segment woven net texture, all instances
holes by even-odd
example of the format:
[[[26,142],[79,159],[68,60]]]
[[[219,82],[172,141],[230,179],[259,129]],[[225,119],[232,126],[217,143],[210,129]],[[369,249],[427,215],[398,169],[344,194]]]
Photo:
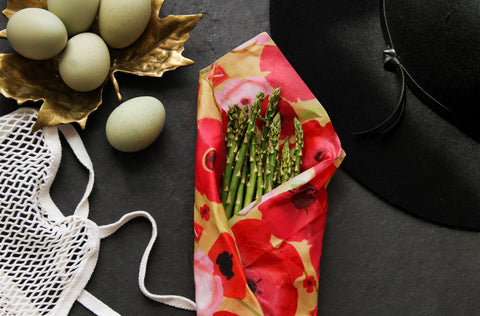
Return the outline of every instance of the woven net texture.
[[[47,194],[56,172],[56,168],[51,168],[55,157],[61,153],[54,153],[49,147],[42,130],[31,132],[37,112],[33,109],[25,111],[15,112],[0,118],[0,315],[51,315],[56,306],[65,296],[77,277],[83,260],[88,256],[89,250],[87,220],[76,216],[56,218],[40,205],[39,197],[46,189]]]

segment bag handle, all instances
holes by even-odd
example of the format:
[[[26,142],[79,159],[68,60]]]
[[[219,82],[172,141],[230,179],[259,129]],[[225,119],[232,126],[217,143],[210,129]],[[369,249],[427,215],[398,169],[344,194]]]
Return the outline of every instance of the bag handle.
[[[139,287],[142,293],[147,297],[155,301],[177,308],[194,311],[196,310],[196,306],[195,302],[185,297],[174,295],[159,295],[151,293],[145,285],[146,268],[151,250],[156,239],[158,230],[155,220],[149,213],[142,211],[127,213],[116,222],[111,224],[99,227],[99,238],[102,239],[107,237],[114,233],[126,223],[135,218],[140,217],[148,218],[152,226],[152,233],[151,238],[143,254],[139,270]],[[89,178],[84,195],[75,210],[74,214],[88,219],[89,211],[89,204],[88,199],[93,188],[94,180],[94,174],[93,165],[84,145],[79,135],[74,127],[70,124],[66,125],[61,125],[58,127],[64,136],[77,158],[89,172]],[[120,315],[84,289],[77,300],[88,309],[98,315],[107,316],[116,316]]]
[[[150,253],[157,237],[157,232],[158,232],[156,223],[153,217],[148,213],[144,211],[137,211],[135,212],[128,213],[121,217],[117,222],[99,227],[99,235],[100,239],[106,238],[115,232],[126,223],[135,218],[139,217],[143,217],[149,220],[152,226],[152,232],[150,240],[145,250],[141,260],[138,279],[141,292],[147,297],[155,301],[177,308],[194,311],[196,310],[196,306],[195,302],[185,297],[174,295],[160,295],[151,293],[146,287],[145,284],[146,269]]]
[[[74,214],[81,217],[88,218],[89,212],[89,204],[88,199],[93,188],[94,180],[94,173],[93,166],[92,162],[80,137],[76,130],[70,123],[66,125],[61,125],[58,127],[64,136],[74,153],[77,158],[81,163],[89,172],[89,178],[84,195],[78,204],[75,210]]]
[[[107,305],[87,291],[83,290],[77,298],[77,301],[83,305],[86,308],[95,314],[101,316],[122,316],[112,309]]]

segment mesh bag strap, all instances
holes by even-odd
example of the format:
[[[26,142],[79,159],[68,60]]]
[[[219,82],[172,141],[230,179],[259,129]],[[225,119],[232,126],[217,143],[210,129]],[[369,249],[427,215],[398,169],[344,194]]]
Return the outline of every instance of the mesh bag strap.
[[[93,188],[94,180],[94,174],[93,165],[84,145],[79,135],[74,127],[70,124],[66,125],[60,125],[59,129],[65,137],[65,138],[72,149],[75,155],[82,165],[88,170],[89,174],[89,179],[86,188],[85,192],[81,200],[77,206],[74,214],[81,217],[88,218],[89,212],[89,204],[88,199]]]
[[[138,217],[143,217],[148,219],[152,226],[152,233],[151,238],[143,254],[139,270],[139,288],[144,295],[153,300],[170,306],[182,309],[194,311],[196,307],[195,302],[185,297],[174,295],[159,295],[151,293],[145,286],[146,267],[148,262],[149,255],[157,237],[157,226],[155,221],[149,213],[142,211],[137,211],[126,214],[116,222],[108,225],[100,226],[99,231],[100,239],[105,238],[116,232],[118,229],[131,220]],[[88,198],[93,188],[94,178],[94,174],[93,165],[90,158],[80,137],[75,128],[70,125],[61,125],[58,127],[64,136],[77,158],[89,172],[89,178],[85,192],[75,211],[75,215],[87,218],[89,214],[89,207]],[[115,316],[119,314],[84,289],[77,300],[88,309],[98,315],[105,316]]]
[[[86,308],[95,314],[101,316],[120,316],[120,314],[119,314],[97,298],[87,291],[85,290],[84,289],[77,299],[77,301],[83,305]]]
[[[174,307],[182,309],[194,311],[196,308],[195,302],[185,297],[174,295],[160,295],[151,293],[145,286],[145,282],[146,268],[151,250],[157,237],[157,226],[155,220],[149,213],[142,211],[137,211],[135,212],[127,213],[116,222],[108,225],[100,226],[99,229],[99,235],[101,239],[109,236],[115,232],[126,223],[135,218],[139,217],[143,217],[149,220],[152,226],[152,232],[151,237],[142,257],[139,270],[139,287],[142,293],[147,297],[155,301]]]

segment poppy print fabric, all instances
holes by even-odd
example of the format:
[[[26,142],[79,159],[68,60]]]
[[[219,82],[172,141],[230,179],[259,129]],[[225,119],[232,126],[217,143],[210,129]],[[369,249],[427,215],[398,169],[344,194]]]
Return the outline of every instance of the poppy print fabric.
[[[197,315],[231,316],[238,315],[317,315],[319,268],[327,210],[327,184],[345,156],[327,113],[282,54],[267,33],[262,33],[227,54],[200,72],[197,111],[197,136],[195,178],[194,237],[194,269]],[[297,117],[302,124],[304,132],[304,143],[301,173],[255,201],[228,220],[219,193],[226,157],[224,140],[227,122],[226,113],[229,107],[236,104],[251,104],[260,90],[268,97],[278,86],[282,89],[278,109],[282,118],[281,139],[294,135],[293,117]],[[262,107],[262,115],[265,110],[265,103]]]

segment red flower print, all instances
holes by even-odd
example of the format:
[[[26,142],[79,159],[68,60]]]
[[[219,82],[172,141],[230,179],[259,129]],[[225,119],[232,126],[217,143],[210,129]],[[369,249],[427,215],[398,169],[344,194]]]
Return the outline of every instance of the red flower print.
[[[288,191],[294,194],[291,198],[291,201],[297,209],[305,209],[308,216],[308,208],[316,202],[316,195],[318,191],[314,186],[308,183],[296,189]]]
[[[208,75],[208,79],[211,80],[212,84],[214,88],[216,87],[225,81],[229,79],[229,77],[222,66],[215,64],[213,67],[212,72]]]
[[[312,276],[307,276],[303,282],[303,286],[306,290],[308,293],[312,293],[314,290],[315,285],[316,287],[316,281],[314,277]]]
[[[271,232],[265,222],[255,219],[244,219],[232,226],[232,231],[235,236],[249,286],[259,302],[265,315],[294,315],[297,309],[298,293],[297,289],[294,285],[295,280],[303,274],[304,266],[301,258],[295,248],[287,242],[282,242],[274,247],[271,242],[272,236]]]
[[[312,180],[311,182],[273,197],[259,205],[259,209],[262,213],[264,225],[267,226],[274,236],[289,242],[299,242],[307,240],[309,245],[311,245],[310,254],[312,265],[318,269],[322,250],[323,235],[326,222],[327,198],[326,191],[320,186]]]
[[[295,132],[294,131],[294,125],[293,120],[296,115],[295,111],[289,102],[288,102],[281,98],[278,105],[277,109],[280,114],[282,119],[281,126],[281,139],[283,139],[287,136],[293,136]],[[283,92],[283,87],[282,89],[282,94]]]
[[[232,298],[243,299],[246,294],[246,279],[239,259],[236,251],[235,242],[230,234],[226,233],[222,233],[215,242],[208,252],[208,256],[215,265],[214,270],[216,275],[221,277],[224,291],[224,296]]]
[[[205,221],[209,221],[210,217],[210,210],[207,204],[205,204],[200,208],[200,212],[201,216]]]
[[[269,45],[265,45],[262,54],[260,62],[260,67],[262,71],[267,71],[270,73],[265,77],[272,85],[274,87],[282,87],[282,96],[289,101],[296,103],[299,99],[303,101],[315,99],[315,97],[281,52],[277,46]]]
[[[195,288],[196,293],[202,293],[202,295],[196,295],[196,307],[198,315],[212,315],[221,304],[223,297],[223,290],[221,278],[220,276],[214,274],[214,264],[206,254],[200,250],[196,250],[194,257],[194,266]]]
[[[198,122],[198,128],[195,161],[195,186],[199,193],[205,195],[211,202],[218,202],[220,201],[217,184],[220,183],[222,172],[224,162],[219,157],[222,152],[221,150],[224,146],[224,141],[222,133],[222,124],[220,121],[213,119],[200,119]]]
[[[224,83],[223,84],[222,89],[217,89],[214,91],[216,100],[219,107],[227,112],[229,107],[235,104],[242,106],[246,104],[250,105],[254,102],[257,95],[260,91],[267,95],[271,93],[273,89],[268,81],[261,77],[250,77],[246,79],[232,78]]]
[[[341,145],[337,135],[332,126],[331,122],[327,123],[323,128],[319,122],[315,120],[312,120],[303,124],[304,136],[304,146],[302,160],[302,170],[308,169],[324,161],[334,159],[340,156],[341,152]]]

